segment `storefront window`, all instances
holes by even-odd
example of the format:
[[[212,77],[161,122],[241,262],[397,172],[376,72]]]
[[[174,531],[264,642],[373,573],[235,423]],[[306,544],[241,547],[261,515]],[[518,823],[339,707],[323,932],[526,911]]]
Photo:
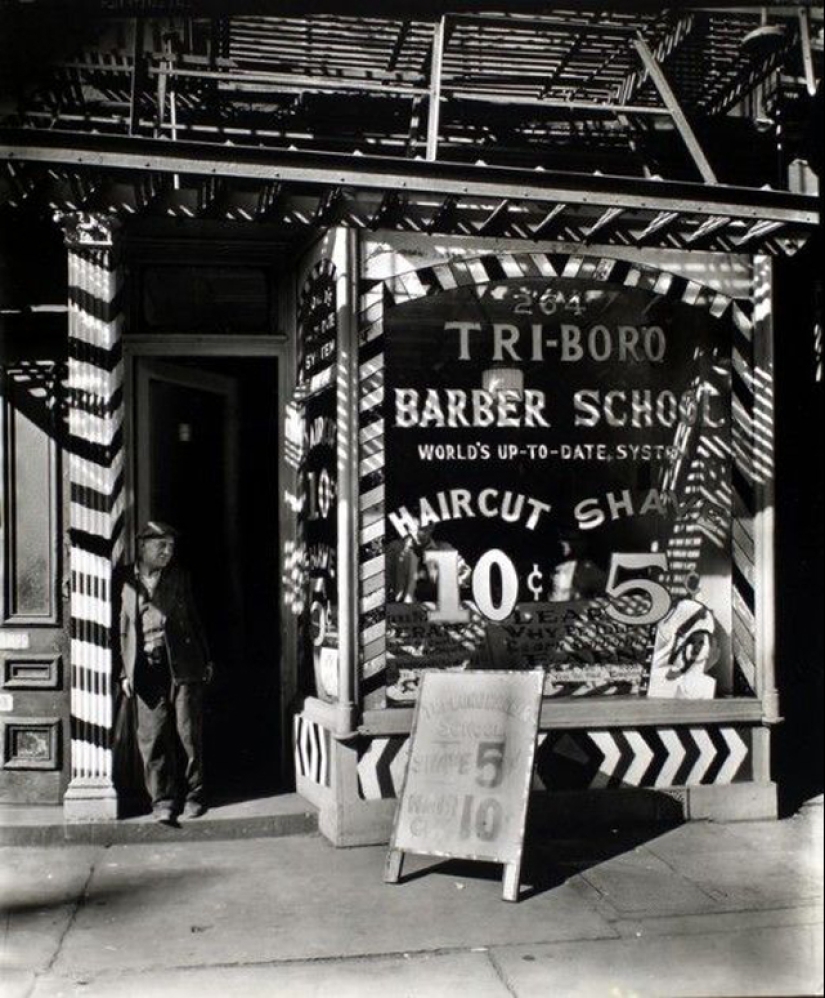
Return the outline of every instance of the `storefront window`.
[[[298,308],[297,400],[300,413],[301,443],[298,560],[304,572],[299,622],[299,667],[305,684],[324,699],[333,700],[338,696],[338,674],[337,459],[336,384],[337,346],[337,307],[335,270],[327,261],[322,261],[312,269],[302,285]]]
[[[421,668],[545,669],[547,696],[628,694],[648,697],[710,699],[732,692],[731,323],[699,308],[638,288],[591,279],[505,279],[447,291],[387,308],[384,321],[386,368],[386,529],[388,702],[401,705],[414,700]]]

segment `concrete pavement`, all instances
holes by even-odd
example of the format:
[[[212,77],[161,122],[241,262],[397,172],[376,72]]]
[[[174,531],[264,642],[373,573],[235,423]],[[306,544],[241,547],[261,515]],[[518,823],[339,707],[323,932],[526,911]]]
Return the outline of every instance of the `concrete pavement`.
[[[499,867],[410,857],[400,885],[382,884],[383,848],[336,850],[318,835],[233,840],[5,848],[0,851],[4,929],[0,959],[3,998],[166,996],[365,996],[450,996],[460,991],[469,998],[529,998],[533,996],[807,995],[823,993],[822,802],[785,821],[729,824],[693,823],[672,829],[563,840],[531,835],[523,898],[516,906],[502,901]]]

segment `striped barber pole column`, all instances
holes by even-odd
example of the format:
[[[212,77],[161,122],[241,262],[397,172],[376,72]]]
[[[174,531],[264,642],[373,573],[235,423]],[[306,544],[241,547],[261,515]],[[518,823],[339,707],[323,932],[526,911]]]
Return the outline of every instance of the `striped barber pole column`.
[[[386,706],[386,622],[384,496],[385,467],[383,403],[384,399],[384,375],[383,288],[379,285],[376,290],[362,289],[361,300],[359,363],[359,600],[360,695],[367,710]]]
[[[753,454],[754,394],[753,318],[752,308],[740,308],[734,314],[734,333],[732,353],[732,438],[733,461],[732,470],[733,512],[732,558],[733,562],[733,629],[732,644],[735,667],[733,692],[737,695],[753,695],[757,686],[757,668],[755,580],[756,541],[755,532],[756,488]]]
[[[71,781],[64,802],[67,817],[81,819],[117,817],[117,802],[113,782],[112,742],[114,669],[110,635],[113,573],[123,551],[123,370],[121,344],[123,313],[121,301],[122,272],[118,264],[116,222],[87,215],[64,219],[69,269],[69,362],[68,366],[71,575]]]

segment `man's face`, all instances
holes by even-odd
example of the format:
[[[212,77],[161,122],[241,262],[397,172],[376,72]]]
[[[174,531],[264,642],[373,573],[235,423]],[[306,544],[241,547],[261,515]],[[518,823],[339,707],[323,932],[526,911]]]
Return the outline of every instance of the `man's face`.
[[[414,539],[416,544],[421,547],[425,547],[431,543],[434,531],[432,526],[421,527],[419,524],[416,528],[414,535]]]
[[[175,541],[172,537],[145,538],[141,543],[140,552],[140,560],[145,567],[151,570],[159,570],[165,568],[171,561],[174,553]]]

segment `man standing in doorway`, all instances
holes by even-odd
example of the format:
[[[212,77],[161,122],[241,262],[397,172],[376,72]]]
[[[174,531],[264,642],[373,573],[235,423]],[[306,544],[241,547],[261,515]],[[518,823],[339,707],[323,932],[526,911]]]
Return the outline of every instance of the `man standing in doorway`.
[[[204,632],[195,606],[188,574],[174,562],[176,531],[165,523],[150,520],[137,535],[138,555],[135,565],[127,566],[119,592],[119,610],[116,631],[122,667],[120,679],[125,696],[136,698],[137,738],[156,821],[173,824],[181,796],[183,818],[196,818],[204,813],[202,728],[203,724],[203,692],[213,673]],[[177,786],[178,744],[185,762],[184,787]]]

